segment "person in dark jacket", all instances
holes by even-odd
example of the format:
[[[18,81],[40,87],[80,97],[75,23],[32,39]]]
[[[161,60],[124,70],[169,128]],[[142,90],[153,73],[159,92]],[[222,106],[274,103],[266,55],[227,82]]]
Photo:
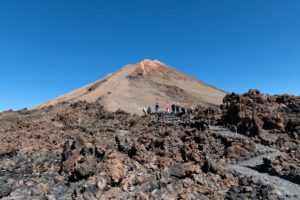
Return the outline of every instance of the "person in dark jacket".
[[[147,113],[150,114],[151,114],[151,107],[149,106],[147,110]]]
[[[175,109],[176,107],[176,114],[179,114],[180,112],[180,108],[181,108],[179,104],[176,104]]]
[[[186,110],[185,107],[181,107],[181,112],[182,114],[186,114]]]
[[[159,113],[159,105],[160,104],[156,103],[155,108],[156,113]]]
[[[172,114],[175,114],[176,110],[176,108],[175,104],[172,104],[171,106]]]
[[[187,115],[191,115],[193,112],[193,108],[190,104],[187,109]]]

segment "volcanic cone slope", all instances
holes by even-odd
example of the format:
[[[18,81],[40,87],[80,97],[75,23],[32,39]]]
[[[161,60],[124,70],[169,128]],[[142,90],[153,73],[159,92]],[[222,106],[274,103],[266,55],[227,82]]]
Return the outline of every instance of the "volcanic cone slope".
[[[81,100],[89,102],[94,102],[100,98],[103,106],[110,111],[115,111],[119,109],[132,113],[138,114],[142,114],[142,108],[148,105],[152,106],[157,102],[162,106],[168,103],[178,103],[185,106],[190,105],[194,106],[199,105],[207,106],[208,105],[218,105],[222,103],[222,99],[226,94],[225,92],[180,72],[157,60],[153,60],[145,59],[139,63],[127,65],[117,72],[109,75],[102,79],[69,93],[37,106],[36,108],[46,107],[44,106],[54,105],[61,102],[75,102]]]

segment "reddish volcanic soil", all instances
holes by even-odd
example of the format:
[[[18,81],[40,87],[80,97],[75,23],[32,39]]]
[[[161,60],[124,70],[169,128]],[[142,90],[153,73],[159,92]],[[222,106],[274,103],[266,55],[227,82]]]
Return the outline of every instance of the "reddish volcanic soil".
[[[148,200],[161,199],[168,200],[183,199],[193,200],[220,199],[300,199],[300,97],[284,95],[272,95],[262,94],[257,90],[251,90],[244,94],[228,94],[179,72],[158,61],[145,60],[137,64],[129,65],[101,80],[45,103],[31,110],[9,111],[0,113],[0,198],[7,200],[33,200],[76,199],[83,200],[128,199]],[[141,115],[142,108],[147,105],[153,106],[157,101],[161,107],[166,103],[176,102],[184,106],[191,105],[195,107],[192,113],[169,114],[164,112]]]
[[[75,102],[79,100],[83,100],[89,102],[94,102],[101,98],[101,103],[108,111],[116,111],[117,109],[121,109],[131,113],[142,114],[142,109],[147,105],[152,106],[158,102],[162,107],[167,103],[179,103],[186,106],[191,105],[195,107],[197,105],[218,105],[222,103],[223,98],[226,94],[225,92],[215,88],[180,72],[159,61],[146,59],[139,63],[127,65],[117,72],[109,75],[103,79],[59,97],[36,107],[37,108],[56,104],[63,101],[70,102]]]
[[[100,101],[93,102],[59,103],[53,106],[33,110],[7,111],[0,114],[0,197],[7,200],[18,199],[151,199],[294,199],[300,198],[299,189],[299,119],[293,118],[299,114],[299,98],[287,96],[271,96],[261,95],[256,90],[242,95],[231,94],[225,97],[223,105],[219,108],[197,107],[192,115],[173,116],[163,113],[144,116],[132,115],[122,111],[110,112],[105,110]],[[280,115],[284,119],[271,122],[264,117],[273,118],[273,114],[270,110],[281,105]],[[236,127],[243,135],[229,131],[217,125]],[[252,120],[247,119],[250,108],[256,108]],[[268,141],[267,134],[271,135],[276,133],[277,141]]]

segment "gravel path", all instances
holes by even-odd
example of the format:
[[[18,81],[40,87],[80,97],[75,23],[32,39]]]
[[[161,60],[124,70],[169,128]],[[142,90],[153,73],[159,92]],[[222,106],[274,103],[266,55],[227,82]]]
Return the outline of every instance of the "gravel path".
[[[247,176],[254,176],[259,178],[263,183],[267,184],[272,185],[278,190],[279,190],[281,195],[284,196],[284,199],[290,199],[295,200],[300,198],[300,186],[291,182],[287,181],[276,176],[271,176],[265,173],[259,173],[259,172],[244,166],[238,165],[229,165],[225,167],[230,171],[234,173],[238,173]]]
[[[284,153],[277,151],[275,152],[263,154],[253,158],[243,161],[238,163],[238,165],[246,167],[254,167],[260,165],[264,164],[263,163],[263,158],[269,158],[276,157],[280,155],[284,155]]]
[[[260,179],[264,183],[269,184],[275,187],[282,195],[286,199],[290,199],[292,200],[296,199],[300,199],[300,185],[291,182],[280,178],[276,176],[272,176],[266,173],[261,173],[250,168],[263,164],[263,158],[269,157],[267,158],[275,157],[280,155],[284,155],[284,153],[279,151],[279,150],[255,143],[256,148],[260,153],[260,155],[244,161],[238,163],[234,165],[227,165],[226,167],[229,171],[247,176],[255,176]],[[244,139],[249,140],[249,138],[243,135],[229,131],[230,130],[220,127],[210,126],[210,130],[214,131],[217,134],[233,138]]]

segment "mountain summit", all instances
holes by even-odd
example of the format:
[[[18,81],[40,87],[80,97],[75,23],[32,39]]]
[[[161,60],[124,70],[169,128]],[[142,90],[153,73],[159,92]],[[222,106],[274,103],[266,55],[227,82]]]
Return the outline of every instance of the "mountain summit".
[[[44,106],[54,105],[61,102],[73,102],[81,100],[84,100],[88,102],[93,102],[99,99],[107,110],[112,111],[119,109],[132,113],[142,114],[142,108],[148,105],[153,106],[156,102],[163,106],[167,103],[178,103],[182,105],[201,105],[205,106],[210,105],[218,105],[222,103],[223,98],[226,94],[225,92],[193,78],[176,70],[157,60],[146,59],[136,64],[131,64],[127,65],[120,70],[112,74],[110,74],[104,78],[74,91],[37,106],[36,108],[46,107]]]

